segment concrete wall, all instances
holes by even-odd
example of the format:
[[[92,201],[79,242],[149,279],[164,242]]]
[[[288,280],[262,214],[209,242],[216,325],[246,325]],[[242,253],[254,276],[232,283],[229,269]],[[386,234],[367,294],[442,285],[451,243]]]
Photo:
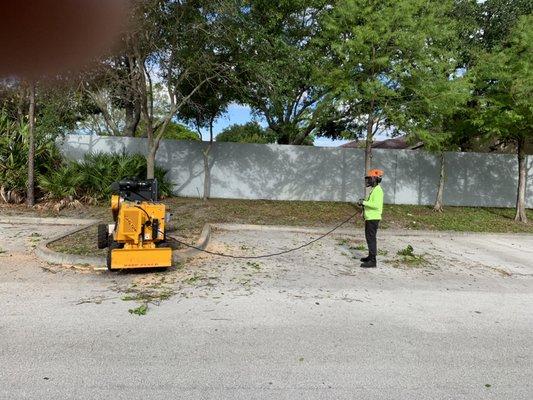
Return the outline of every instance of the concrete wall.
[[[214,142],[210,157],[211,178],[210,185],[210,197],[221,198],[297,200],[355,201],[363,196],[362,172],[364,168],[364,153],[361,149],[323,148],[303,146],[220,143]],[[444,200],[446,205],[513,207],[515,202],[517,174],[516,156],[511,155],[471,153],[446,153],[447,175]],[[435,198],[439,172],[438,157],[422,151],[374,149],[373,167],[384,169],[385,175],[382,185],[385,192],[385,202],[391,204],[410,204],[427,205],[432,204]],[[168,140],[162,142],[157,157],[157,163],[169,171],[168,177],[173,182],[175,194],[183,196],[196,197],[202,196],[204,176],[202,150],[207,144],[199,142],[185,142]],[[81,159],[87,152],[111,152],[146,153],[145,139],[68,135],[60,145],[62,152],[70,159]],[[528,184],[527,200],[528,208],[533,206],[533,156],[528,159]]]

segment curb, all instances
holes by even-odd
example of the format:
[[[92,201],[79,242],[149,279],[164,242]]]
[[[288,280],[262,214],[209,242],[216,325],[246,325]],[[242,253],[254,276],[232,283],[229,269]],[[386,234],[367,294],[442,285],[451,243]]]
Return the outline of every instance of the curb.
[[[97,220],[87,219],[61,218],[49,217],[29,217],[10,216],[6,217],[0,217],[0,224],[24,224],[47,225],[65,226],[74,225],[78,225],[78,226],[97,223]]]
[[[69,230],[65,233],[57,235],[38,245],[35,249],[35,255],[44,261],[54,264],[84,265],[103,266],[107,263],[104,257],[76,255],[72,254],[56,252],[47,247],[48,245],[63,238],[88,228],[99,223],[97,220],[83,220],[84,224],[81,225]]]
[[[96,267],[105,266],[106,262],[105,257],[87,256],[82,256],[56,252],[44,246],[40,246],[35,249],[35,255],[42,260],[52,264],[67,265],[90,265]]]
[[[54,220],[38,218],[27,218],[20,220],[1,218],[0,223],[30,223],[54,225],[79,225],[74,228],[53,237],[38,245],[35,249],[35,255],[43,261],[54,264],[83,265],[90,265],[96,267],[106,266],[106,258],[102,256],[84,256],[57,252],[48,248],[50,244],[65,237],[76,233],[99,223],[99,220],[62,219],[60,223]],[[178,263],[183,262],[199,253],[200,250],[189,248],[182,250],[173,252],[172,259],[173,263]],[[209,242],[211,235],[211,226],[206,223],[203,228],[199,238],[194,245],[202,250],[206,248]]]

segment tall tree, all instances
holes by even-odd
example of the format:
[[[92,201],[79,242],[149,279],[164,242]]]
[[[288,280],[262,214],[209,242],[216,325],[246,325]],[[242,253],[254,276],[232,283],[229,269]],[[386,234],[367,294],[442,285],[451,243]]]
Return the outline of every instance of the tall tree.
[[[504,143],[513,145],[516,151],[518,163],[518,178],[515,221],[527,222],[526,207],[526,186],[527,174],[525,150],[526,140],[533,138],[533,15],[528,15],[520,18],[518,23],[505,40],[490,51],[480,55],[480,61],[473,71],[480,91],[478,113],[475,120],[482,131],[489,135],[498,139]]]
[[[444,202],[444,191],[446,174],[445,151],[459,151],[462,140],[461,132],[458,128],[458,123],[453,118],[459,111],[465,107],[470,97],[470,87],[469,80],[465,77],[454,74],[453,58],[449,58],[443,55],[443,62],[439,67],[418,75],[411,84],[411,97],[402,108],[403,112],[395,121],[401,129],[411,133],[411,138],[424,143],[424,149],[438,155],[439,163],[439,178],[436,196],[433,209],[439,212],[443,212]]]
[[[521,112],[512,103],[512,98],[507,98],[509,109],[504,106],[506,100],[496,94],[512,86],[515,93],[528,87],[526,76],[521,82],[508,75],[505,79],[505,71],[521,68],[522,62],[527,62],[527,51],[524,55],[524,60],[512,55],[512,50],[502,51],[508,48],[516,48],[517,44],[512,43],[518,21],[523,17],[533,14],[533,2],[526,0],[489,0],[482,2],[474,0],[461,0],[456,2],[455,13],[460,24],[459,34],[462,44],[462,68],[466,76],[470,76],[473,83],[472,98],[464,108],[454,115],[452,119],[456,127],[455,134],[460,136],[462,150],[470,149],[475,141],[489,142],[494,145],[509,144],[515,147],[519,153],[521,133],[511,134],[516,129],[510,125],[510,114]],[[526,216],[522,208],[520,183],[525,182],[524,173],[520,174],[524,170],[519,167],[519,181],[517,193],[517,220],[524,220]],[[504,120],[508,123],[507,129],[512,129],[512,131],[503,130]],[[526,162],[519,155],[519,166]],[[515,126],[519,132],[523,121]],[[500,106],[495,105],[501,100]]]
[[[28,205],[33,205],[39,193],[35,188],[35,181],[48,170],[56,168],[59,157],[55,145],[55,139],[66,131],[73,129],[76,122],[84,112],[77,100],[74,91],[55,82],[40,80],[37,88],[36,80],[29,80],[12,79],[0,82],[0,117],[1,121],[0,134],[0,197],[7,202],[21,202],[25,199]]]
[[[217,62],[213,57],[213,46],[206,43],[207,39],[224,37],[225,31],[217,8],[226,5],[226,0],[214,2],[203,0],[187,0],[178,2],[171,0],[137,0],[132,2],[130,30],[123,37],[122,54],[101,60],[101,70],[105,71],[87,79],[86,88],[90,96],[101,112],[110,131],[118,135],[130,135],[142,128],[140,135],[147,138],[147,178],[154,178],[155,157],[168,126],[176,117],[180,109],[189,103],[194,94],[225,69],[226,65]],[[121,114],[124,122],[119,125],[114,123],[110,105],[123,110]]]
[[[401,107],[409,98],[404,82],[410,79],[419,67],[430,68],[434,62],[440,63],[438,56],[450,35],[448,24],[451,1],[401,0],[340,0],[325,17],[323,31],[318,40],[324,50],[322,81],[331,91],[326,101],[337,101],[337,107],[350,116],[353,132],[358,137],[365,137],[365,171],[371,168],[371,148],[374,137],[378,131],[387,131]]]
[[[128,33],[123,39],[124,45],[122,54],[112,56],[95,69],[86,72],[83,78],[83,86],[84,92],[97,109],[90,117],[84,127],[91,128],[91,119],[98,132],[103,132],[116,136],[135,136],[141,118],[141,106],[140,97],[137,89],[139,77],[137,66],[137,60],[129,43],[134,39]]]
[[[269,127],[276,135],[278,144],[311,144],[318,125],[318,102],[324,95],[323,89],[316,84],[315,73],[321,62],[321,58],[312,40],[320,29],[319,18],[329,7],[327,0],[295,0],[276,2],[265,0],[245,0],[237,2],[237,9],[231,20],[235,34],[232,45],[235,68],[243,89],[242,103],[249,104],[255,114],[264,117]]]
[[[199,137],[202,138],[201,128],[209,130],[209,139],[202,150],[204,171],[203,200],[206,201],[210,196],[210,171],[209,156],[211,152],[214,138],[213,131],[213,126],[216,119],[223,114],[232,98],[225,95],[229,91],[223,91],[229,87],[224,79],[214,79],[209,84],[204,86],[202,90],[197,91],[188,104],[180,110],[179,116],[195,125],[198,132]]]
[[[216,8],[213,10],[213,3],[206,0],[176,2],[168,0],[154,0],[142,3],[141,12],[144,23],[138,25],[137,35],[147,36],[148,51],[137,43],[132,44],[138,60],[142,60],[139,70],[140,80],[141,115],[145,126],[145,133],[148,143],[147,168],[147,178],[153,178],[155,157],[167,125],[201,88],[225,70],[227,66],[218,62],[217,58],[213,56],[212,48],[203,40],[210,35],[202,35],[203,32],[210,32],[215,37],[223,37],[226,32]],[[160,118],[155,117],[153,104],[154,94],[154,82],[156,78],[161,79],[168,92],[169,102],[167,112]],[[184,86],[184,82],[194,83]],[[194,77],[201,77],[198,81]]]
[[[425,149],[438,155],[439,163],[439,177],[437,191],[433,209],[439,212],[443,212],[444,202],[444,191],[446,174],[445,151],[457,151],[464,139],[459,120],[455,119],[458,113],[464,110],[470,97],[471,88],[470,81],[464,74],[462,69],[464,56],[460,34],[465,28],[461,26],[460,20],[448,18],[446,22],[438,27],[443,30],[441,40],[447,35],[447,40],[442,40],[438,50],[433,52],[431,57],[418,61],[415,68],[410,68],[409,73],[402,81],[402,101],[398,103],[398,109],[390,117],[391,121],[399,128],[409,134],[411,140],[422,141]],[[456,17],[457,12],[456,8],[450,8],[448,17]]]
[[[182,82],[180,90],[188,93],[208,76],[210,80],[204,84],[191,96],[189,100],[178,112],[179,118],[195,126],[201,140],[202,136],[201,129],[208,129],[209,139],[202,150],[204,171],[203,200],[207,201],[210,196],[210,176],[211,166],[209,160],[214,138],[213,129],[215,120],[225,113],[229,104],[239,98],[237,81],[233,68],[220,68],[220,66],[230,65],[232,59],[227,41],[229,37],[226,31],[230,28],[223,25],[223,29],[213,30],[205,30],[201,32],[202,38],[197,38],[203,49],[210,58],[210,67],[194,72],[189,79]],[[219,3],[215,10],[219,19],[225,19],[231,12],[231,8]]]

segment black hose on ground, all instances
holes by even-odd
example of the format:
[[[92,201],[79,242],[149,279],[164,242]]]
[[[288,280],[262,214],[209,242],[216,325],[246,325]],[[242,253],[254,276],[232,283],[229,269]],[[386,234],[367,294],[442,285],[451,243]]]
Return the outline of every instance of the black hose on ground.
[[[348,222],[353,218],[361,212],[358,211],[345,220],[340,223],[330,230],[317,238],[297,247],[275,253],[271,253],[262,255],[248,256],[241,256],[222,253],[206,250],[171,237],[167,236],[167,240],[170,240],[190,248],[192,248],[205,253],[222,257],[237,259],[255,259],[266,258],[285,254],[301,249],[310,245],[324,238],[332,233]]]

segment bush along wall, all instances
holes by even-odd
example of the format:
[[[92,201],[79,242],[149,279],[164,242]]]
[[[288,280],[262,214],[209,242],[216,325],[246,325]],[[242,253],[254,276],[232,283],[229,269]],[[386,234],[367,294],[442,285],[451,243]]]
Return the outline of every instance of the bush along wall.
[[[64,160],[59,168],[50,169],[38,177],[38,186],[44,194],[44,199],[50,201],[76,200],[87,203],[97,203],[108,199],[111,195],[110,186],[115,181],[128,178],[146,179],[146,160],[142,155],[136,154],[104,153],[85,154],[83,161],[72,161]],[[166,177],[167,171],[156,166],[155,176],[159,185],[159,195],[166,198],[172,194],[172,185]]]
[[[26,121],[14,121],[10,119],[5,111],[0,110],[0,202],[13,203],[21,203],[25,201],[28,173],[27,167],[28,163],[29,142],[28,139],[28,125]],[[54,142],[53,136],[49,135],[38,135],[36,138],[35,149],[35,160],[36,176],[44,174],[48,171],[56,170],[62,163],[62,158]]]

